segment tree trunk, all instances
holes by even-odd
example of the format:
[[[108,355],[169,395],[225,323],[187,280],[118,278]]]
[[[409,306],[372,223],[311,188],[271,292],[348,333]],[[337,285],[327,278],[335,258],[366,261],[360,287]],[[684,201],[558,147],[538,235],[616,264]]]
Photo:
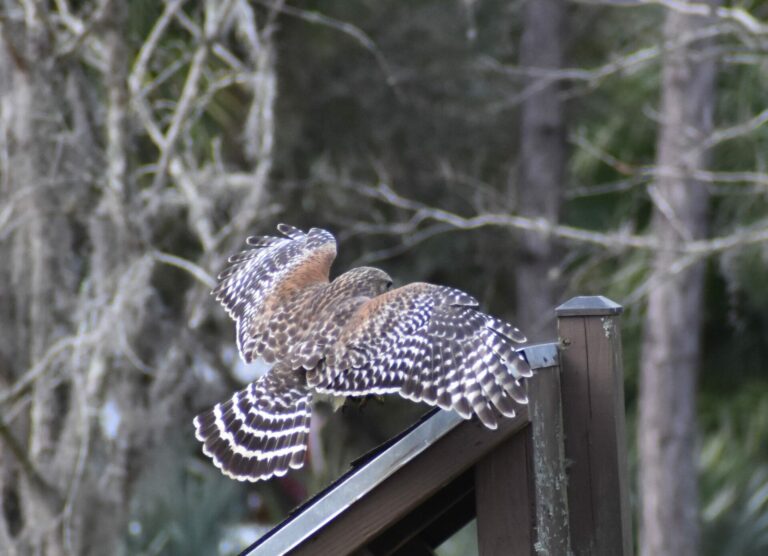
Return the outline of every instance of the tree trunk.
[[[518,210],[521,215],[544,218],[551,223],[558,223],[562,196],[565,157],[565,131],[563,109],[558,81],[547,82],[540,77],[533,77],[529,83],[531,94],[522,102],[520,126],[520,158],[517,185]],[[521,233],[520,257],[515,268],[518,318],[530,340],[550,338],[555,334],[553,308],[559,296],[558,261],[556,249],[550,238],[536,233]],[[522,67],[559,69],[562,64],[563,24],[565,16],[565,2],[561,0],[536,0],[525,3],[519,61]]]
[[[712,131],[715,100],[716,62],[705,41],[680,44],[680,39],[702,28],[707,20],[669,10],[666,17],[664,35],[668,48],[664,57],[657,161],[658,177],[650,189],[654,207],[652,230],[661,246],[654,260],[642,348],[639,422],[640,492],[642,503],[640,547],[642,554],[658,556],[692,556],[699,553],[699,535],[696,460],[696,418],[695,405],[697,374],[701,348],[703,261],[679,269],[680,256],[677,250],[682,243],[705,236],[708,204],[706,186],[691,178],[692,172],[707,167],[707,157],[700,144]]]

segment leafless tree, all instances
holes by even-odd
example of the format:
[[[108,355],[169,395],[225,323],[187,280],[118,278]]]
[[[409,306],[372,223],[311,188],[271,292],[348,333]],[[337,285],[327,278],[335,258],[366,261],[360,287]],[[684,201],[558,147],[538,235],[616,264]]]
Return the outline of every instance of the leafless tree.
[[[558,223],[564,189],[566,153],[564,111],[559,79],[545,80],[531,76],[528,80],[528,92],[520,106],[520,130],[519,169],[516,186],[518,214],[525,216],[544,218],[547,222]],[[524,232],[520,234],[519,259],[516,268],[517,311],[519,322],[526,322],[529,338],[553,337],[552,310],[559,296],[559,256],[551,237],[536,232]],[[559,0],[527,1],[523,13],[522,32],[519,63],[523,67],[557,72],[562,67],[566,2]]]
[[[7,554],[112,554],[123,534],[131,489],[150,460],[152,450],[188,417],[185,402],[199,379],[192,371],[202,361],[216,361],[220,354],[194,340],[192,331],[207,317],[206,291],[213,279],[201,268],[217,267],[265,205],[264,194],[273,148],[274,56],[268,32],[247,2],[235,0],[186,7],[183,0],[166,1],[141,47],[135,52],[126,37],[127,4],[104,0],[76,7],[65,0],[4,2],[0,25],[0,214],[0,330],[0,443],[0,552]],[[220,90],[238,87],[249,99],[241,128],[244,166],[224,163],[214,149],[196,149],[194,130]],[[177,249],[165,234],[170,220],[195,243],[187,259],[164,249]],[[170,31],[194,48],[168,56]],[[172,104],[164,96],[176,86],[179,93]],[[168,276],[173,266],[185,273]]]
[[[704,237],[707,229],[709,196],[706,186],[690,174],[707,168],[707,150],[704,144],[712,134],[715,103],[716,56],[706,50],[712,41],[705,40],[670,49],[665,53],[663,64],[657,167],[663,172],[648,188],[654,207],[652,231],[658,242],[647,300],[647,311],[641,361],[640,408],[638,432],[640,466],[639,487],[642,501],[640,546],[644,555],[694,555],[699,553],[699,540],[696,451],[696,379],[701,357],[704,267],[702,260],[678,271],[673,270],[679,257],[677,250],[682,243]],[[668,11],[663,34],[668,42],[702,28],[714,21],[710,18]]]

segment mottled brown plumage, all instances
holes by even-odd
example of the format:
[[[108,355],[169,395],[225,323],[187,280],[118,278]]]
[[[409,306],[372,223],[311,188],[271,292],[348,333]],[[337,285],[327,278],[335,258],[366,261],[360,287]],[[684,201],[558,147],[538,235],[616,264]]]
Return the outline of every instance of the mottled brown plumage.
[[[391,393],[456,411],[466,419],[475,413],[487,427],[496,428],[499,414],[513,417],[516,404],[527,403],[523,379],[530,375],[530,367],[513,345],[526,340],[515,327],[479,311],[477,300],[460,290],[424,283],[415,283],[391,290],[392,278],[379,269],[367,267],[352,269],[329,282],[330,267],[336,254],[336,241],[329,232],[315,228],[306,233],[289,226],[277,226],[283,237],[248,238],[251,249],[229,259],[231,264],[219,277],[221,281],[213,293],[237,323],[237,345],[245,362],[260,358],[275,365],[267,374],[230,399],[195,419],[196,435],[204,444],[204,450],[227,475],[240,480],[256,480],[284,474],[289,467],[300,467],[305,453],[312,390],[346,396]]]

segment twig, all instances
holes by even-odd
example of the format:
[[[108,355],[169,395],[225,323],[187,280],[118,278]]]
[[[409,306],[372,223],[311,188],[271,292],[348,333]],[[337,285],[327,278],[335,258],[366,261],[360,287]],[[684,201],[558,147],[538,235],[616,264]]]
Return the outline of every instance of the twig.
[[[399,95],[396,78],[388,62],[372,38],[360,28],[350,23],[338,20],[318,12],[301,9],[283,4],[276,7],[274,2],[266,0],[256,0],[257,3],[283,14],[301,19],[309,23],[321,25],[334,29],[350,36],[372,54],[385,76],[387,84]]]
[[[704,16],[710,17],[714,16],[726,21],[733,22],[737,24],[749,32],[756,35],[768,34],[768,25],[761,22],[742,8],[730,8],[718,6],[714,6],[704,3],[687,2],[678,0],[647,0],[643,3],[657,3],[667,8],[684,14]]]
[[[159,262],[173,266],[183,270],[195,277],[198,281],[210,288],[216,287],[216,280],[202,268],[191,261],[171,254],[155,251],[152,257]]]
[[[0,394],[0,405],[4,405],[8,401],[17,397],[48,369],[55,358],[68,349],[75,348],[83,339],[78,336],[69,336],[59,340],[47,349],[44,355],[27,372],[14,382],[15,383]],[[90,340],[97,335],[92,332],[85,336]]]
[[[52,515],[56,515],[60,510],[63,502],[62,497],[56,488],[45,480],[43,476],[28,457],[26,452],[2,419],[0,417],[0,436],[13,454],[19,464],[19,467],[27,478],[31,486],[41,497],[45,502]]]
[[[730,127],[713,131],[707,138],[703,140],[699,148],[703,149],[707,149],[726,141],[744,136],[754,131],[768,123],[768,108],[744,122]]]
[[[181,7],[185,0],[173,0],[166,3],[163,12],[157,20],[147,38],[142,44],[128,80],[129,86],[135,98],[142,96],[141,86],[145,79],[148,65],[151,58],[158,45],[161,38],[173,19],[176,13]]]
[[[653,4],[661,5],[668,9],[689,15],[697,15],[707,17],[716,17],[724,21],[732,22],[752,34],[757,35],[768,34],[768,26],[741,8],[716,7],[705,3],[688,2],[679,0],[612,0],[574,0],[578,3],[589,5],[606,5],[623,8],[630,8],[647,6]]]
[[[208,54],[208,46],[204,42],[196,50],[192,60],[188,74],[170,124],[161,141],[160,157],[156,165],[156,171],[152,189],[156,192],[163,186],[170,161],[174,153],[176,142],[181,132],[184,123],[193,106],[193,101],[197,95],[200,79],[203,73],[203,67]]]
[[[96,43],[94,48],[89,49],[91,54],[99,61],[103,68],[104,60],[102,56],[103,48],[99,40],[93,36],[93,32],[96,28],[104,19],[107,14],[112,8],[112,0],[100,0],[97,6],[90,14],[87,21],[84,22],[72,15],[66,3],[61,0],[57,0],[56,2],[63,20],[74,34],[74,38],[58,49],[56,55],[60,57],[65,57],[70,55],[79,49],[89,38]]]
[[[682,47],[690,43],[726,33],[727,29],[717,25],[703,27],[695,32],[682,35],[673,41],[669,41],[660,46],[646,47],[591,69],[575,68],[551,68],[524,66],[507,66],[490,57],[483,57],[480,62],[481,67],[509,76],[529,79],[536,78],[522,89],[510,97],[490,105],[488,109],[493,114],[516,106],[528,98],[558,81],[584,82],[591,89],[597,88],[605,79],[621,73],[629,73],[658,58],[664,51]]]
[[[162,148],[164,144],[164,138],[159,126],[151,116],[151,111],[146,103],[145,96],[142,86],[145,80],[148,66],[154,52],[158,46],[160,40],[176,14],[186,0],[173,0],[166,3],[165,8],[142,45],[128,78],[128,84],[136,110],[149,136],[158,148]]]
[[[156,172],[152,188],[156,192],[164,186],[169,164],[174,154],[176,143],[188,116],[192,111],[207,58],[214,39],[219,32],[234,1],[229,1],[223,5],[218,13],[213,14],[215,3],[207,4],[204,36],[199,37],[200,43],[193,56],[187,76],[169,126],[162,140],[162,145],[160,149],[160,158],[157,163]]]
[[[414,246],[419,244],[434,236],[451,231],[451,226],[439,223],[405,236],[403,240],[400,244],[387,248],[369,252],[354,261],[352,266],[361,266],[388,259],[402,254],[408,251]]]

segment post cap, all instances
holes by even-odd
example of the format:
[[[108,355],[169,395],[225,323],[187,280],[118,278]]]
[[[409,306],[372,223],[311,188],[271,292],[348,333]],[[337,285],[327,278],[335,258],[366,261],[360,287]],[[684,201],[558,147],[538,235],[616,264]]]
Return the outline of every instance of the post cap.
[[[554,311],[558,317],[587,316],[618,315],[623,312],[623,307],[611,300],[603,296],[576,296],[557,307]]]

